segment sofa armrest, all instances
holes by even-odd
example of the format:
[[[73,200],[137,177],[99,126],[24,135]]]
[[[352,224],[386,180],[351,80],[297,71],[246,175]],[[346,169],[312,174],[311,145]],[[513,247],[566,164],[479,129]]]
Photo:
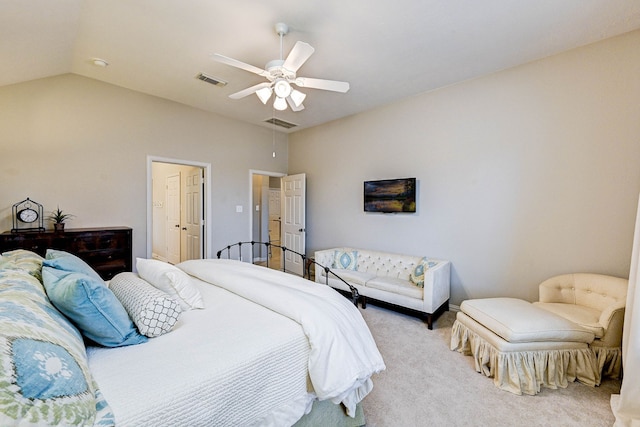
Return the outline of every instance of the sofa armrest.
[[[624,317],[625,304],[616,304],[611,306],[610,306],[603,310],[601,314],[599,319],[599,323],[606,329],[611,322],[615,317],[621,315]]]
[[[331,268],[333,263],[336,248],[332,248],[330,249],[315,251],[314,255],[314,259],[316,263],[315,272],[315,281],[320,283],[324,283],[324,279],[325,275],[323,269],[319,266],[327,267]]]
[[[425,272],[424,291],[423,299],[424,311],[431,314],[450,298],[450,272],[451,264],[449,261],[441,260],[435,260],[439,263]]]
[[[604,327],[604,335],[600,341],[600,345],[608,347],[617,347],[621,346],[622,340],[624,316],[625,314],[625,307],[620,305],[612,305],[603,311],[600,316],[599,323]]]

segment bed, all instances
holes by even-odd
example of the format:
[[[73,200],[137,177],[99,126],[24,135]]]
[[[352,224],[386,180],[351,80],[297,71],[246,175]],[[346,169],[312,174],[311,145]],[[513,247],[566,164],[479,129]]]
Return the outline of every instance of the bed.
[[[363,318],[353,304],[329,287],[281,272],[234,260],[207,260],[189,261],[173,266],[153,260],[137,260],[159,271],[153,274],[167,278],[167,268],[175,275],[188,278],[184,288],[200,298],[201,308],[182,309],[169,331],[134,345],[107,347],[90,344],[86,345],[86,360],[92,379],[111,412],[111,417],[95,418],[94,425],[107,425],[114,420],[117,426],[211,426],[364,425],[360,402],[372,389],[372,376],[386,368]],[[148,277],[129,272],[121,273],[112,279],[110,286],[120,281],[146,286]]]

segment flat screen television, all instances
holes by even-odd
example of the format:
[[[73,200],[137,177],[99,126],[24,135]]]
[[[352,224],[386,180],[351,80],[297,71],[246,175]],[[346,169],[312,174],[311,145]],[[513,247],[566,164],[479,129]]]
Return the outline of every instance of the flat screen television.
[[[364,212],[370,212],[395,213],[416,213],[416,178],[403,178],[401,179],[377,180],[364,182]]]

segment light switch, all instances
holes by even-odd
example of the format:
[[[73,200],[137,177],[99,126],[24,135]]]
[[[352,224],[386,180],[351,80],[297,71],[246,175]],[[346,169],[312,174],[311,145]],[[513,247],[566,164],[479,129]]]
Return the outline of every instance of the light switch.
[[[237,205],[236,208],[236,212],[238,213],[242,213],[243,211],[243,206],[241,205]]]
[[[260,205],[256,205],[255,208],[256,211],[260,211]]]

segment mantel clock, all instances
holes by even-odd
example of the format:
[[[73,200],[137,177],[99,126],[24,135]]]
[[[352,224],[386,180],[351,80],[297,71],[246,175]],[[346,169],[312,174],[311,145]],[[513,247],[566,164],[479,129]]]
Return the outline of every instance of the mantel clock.
[[[45,231],[43,213],[43,206],[36,202],[28,198],[13,205],[12,209],[13,225],[11,232],[15,233],[20,232],[28,232]]]

